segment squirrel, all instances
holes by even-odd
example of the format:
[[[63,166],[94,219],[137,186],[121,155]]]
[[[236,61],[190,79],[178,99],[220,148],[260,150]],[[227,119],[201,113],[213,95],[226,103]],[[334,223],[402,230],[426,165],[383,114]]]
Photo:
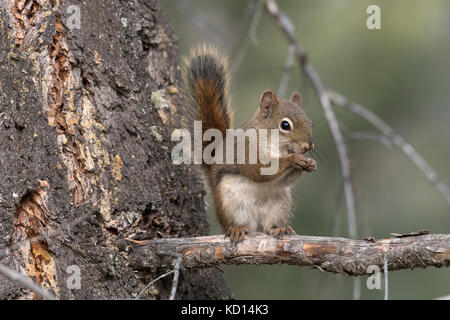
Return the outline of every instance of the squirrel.
[[[304,157],[304,153],[314,148],[312,132],[312,123],[302,108],[302,97],[298,92],[294,92],[289,100],[278,98],[273,90],[269,89],[262,93],[257,110],[248,122],[243,125],[241,129],[279,129],[278,171],[271,175],[262,175],[260,169],[267,166],[259,159],[254,165],[247,162],[229,164],[215,163],[209,164],[202,162],[201,170],[212,192],[216,214],[221,225],[234,245],[245,239],[245,235],[250,232],[264,232],[279,239],[286,235],[296,234],[293,228],[288,225],[292,203],[291,188],[304,171],[314,171],[317,167],[315,160]],[[218,129],[225,138],[228,129],[232,129],[232,114],[228,92],[230,79],[227,67],[227,59],[218,53],[217,49],[204,45],[192,50],[190,57],[185,59],[183,76],[184,84],[184,93],[187,103],[189,123],[195,120],[202,122],[202,134],[209,129]],[[249,154],[249,142],[245,140],[245,155]],[[207,145],[203,141],[203,149]],[[225,149],[224,142],[221,146]]]

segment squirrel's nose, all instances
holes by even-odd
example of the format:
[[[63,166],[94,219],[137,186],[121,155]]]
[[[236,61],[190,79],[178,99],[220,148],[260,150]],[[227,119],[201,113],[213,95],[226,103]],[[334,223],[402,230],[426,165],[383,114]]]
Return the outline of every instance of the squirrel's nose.
[[[315,149],[314,148],[314,143],[310,142],[308,143],[306,142],[302,144],[301,147],[303,148],[303,152],[307,152],[307,151]]]
[[[314,148],[314,144],[312,143],[304,142],[300,144],[300,147],[302,151],[301,152],[303,153],[308,151]]]

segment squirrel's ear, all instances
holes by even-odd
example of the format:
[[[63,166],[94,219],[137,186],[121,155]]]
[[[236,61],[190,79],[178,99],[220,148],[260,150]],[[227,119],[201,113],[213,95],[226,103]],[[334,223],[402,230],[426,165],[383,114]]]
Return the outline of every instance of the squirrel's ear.
[[[268,118],[272,116],[274,109],[278,106],[279,102],[273,90],[269,89],[268,89],[261,95],[260,104],[260,111],[263,118]]]
[[[295,92],[291,95],[290,100],[291,102],[300,106],[302,105],[302,97],[300,93],[296,92]]]

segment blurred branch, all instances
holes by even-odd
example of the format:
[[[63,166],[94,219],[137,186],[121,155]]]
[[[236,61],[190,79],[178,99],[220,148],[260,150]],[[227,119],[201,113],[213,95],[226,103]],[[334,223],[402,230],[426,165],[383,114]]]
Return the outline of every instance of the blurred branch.
[[[284,13],[279,10],[278,6],[274,0],[263,0],[268,13],[271,15],[288,40],[294,51],[296,57],[305,74],[312,83],[316,92],[318,95],[335,142],[336,144],[341,165],[341,172],[343,179],[347,207],[349,230],[349,236],[354,239],[357,233],[356,228],[355,203],[353,188],[351,182],[351,171],[350,162],[346,145],[338,122],[331,103],[330,99],[327,94],[327,91],[318,74],[309,62],[305,52],[297,40],[294,33],[295,29],[291,21]]]
[[[49,293],[39,285],[30,280],[27,276],[14,270],[7,267],[1,264],[0,265],[0,273],[2,274],[11,280],[19,282],[24,287],[34,292],[43,298],[49,300],[56,300],[56,298]]]
[[[288,237],[279,240],[271,236],[259,233],[253,233],[246,236],[245,240],[234,246],[222,235],[187,238],[172,238],[144,241],[142,245],[133,249],[131,265],[134,268],[147,268],[150,264],[153,268],[170,265],[171,261],[161,252],[182,253],[182,266],[187,269],[194,268],[210,267],[222,264],[286,264],[313,267],[328,272],[357,276],[367,275],[367,268],[371,265],[376,265],[382,270],[389,268],[389,271],[430,267],[450,267],[450,235],[438,234],[414,236],[367,241],[333,237],[302,236],[298,235]]]
[[[245,10],[240,19],[235,31],[230,35],[228,36],[229,40],[227,46],[227,43],[223,43],[224,47],[226,45],[229,49],[228,49],[230,54],[236,51],[237,47],[241,40],[249,35],[248,31],[248,24],[251,19],[252,15],[254,15],[256,6],[259,4],[259,0],[253,0],[249,1]]]
[[[384,295],[384,300],[388,300],[388,291],[389,293],[388,287],[389,289],[388,282],[388,266],[387,255],[385,251],[384,254],[384,263],[383,267],[384,273],[384,290],[385,288]]]
[[[288,84],[290,79],[292,69],[294,65],[294,52],[295,48],[291,45],[288,49],[288,52],[286,56],[286,60],[285,62],[284,69],[280,83],[278,94],[279,97],[284,97],[286,93]]]
[[[178,255],[174,269],[174,274],[171,292],[169,299],[170,300],[174,300],[178,286],[179,275],[182,261],[182,257],[183,258],[181,254],[178,254]]]
[[[237,53],[236,54],[232,64],[230,67],[230,74],[234,74],[238,70],[244,59],[247,54],[251,44],[255,45],[257,44],[256,31],[259,25],[263,7],[260,1],[257,0],[249,4],[251,17],[249,30],[242,41],[242,43]],[[246,18],[247,14],[243,15],[247,21],[248,18]]]
[[[177,258],[175,264],[174,269],[168,272],[167,272],[153,280],[142,289],[135,299],[138,300],[151,285],[163,278],[171,274],[174,274],[172,282],[171,294],[170,295],[169,300],[174,300],[175,298],[178,286],[180,270],[182,262],[182,254],[171,251],[158,251],[158,254],[168,256],[175,257]],[[146,241],[140,241],[134,240],[127,238],[124,239],[135,243],[142,244],[146,243]]]
[[[260,20],[263,10],[263,5],[260,1],[256,0],[256,7],[254,13],[249,30],[249,38],[251,41],[253,45],[258,45],[258,40],[256,34],[256,33]]]
[[[200,7],[195,5],[191,0],[185,0],[181,1],[176,1],[175,4],[178,11],[190,19],[193,24],[200,30],[208,30],[211,37],[213,39],[220,42],[225,43],[227,36],[222,28],[218,27],[204,11]]]
[[[141,297],[150,286],[155,283],[161,279],[166,277],[174,273],[175,271],[176,270],[172,270],[168,272],[167,272],[153,280],[143,288],[140,292],[136,297],[135,300],[139,300]]]
[[[348,109],[374,125],[377,129],[395,145],[403,151],[426,176],[429,180],[443,196],[448,204],[450,205],[450,190],[446,183],[441,180],[437,173],[433,170],[419,153],[407,142],[399,135],[385,122],[375,114],[366,108],[356,103],[352,103],[346,98],[338,93],[329,91],[328,95],[333,102],[337,105]]]
[[[384,146],[390,150],[393,148],[391,140],[385,135],[383,134],[371,132],[352,132],[350,133],[345,135],[345,139],[348,141],[359,140],[373,140],[378,141],[384,145]]]

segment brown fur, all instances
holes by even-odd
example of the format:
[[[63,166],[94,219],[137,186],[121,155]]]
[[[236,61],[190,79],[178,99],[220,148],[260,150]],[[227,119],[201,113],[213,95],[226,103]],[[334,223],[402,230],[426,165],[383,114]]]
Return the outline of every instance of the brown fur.
[[[198,78],[194,88],[194,95],[198,105],[199,119],[202,119],[203,132],[211,128],[215,128],[221,131],[224,137],[227,129],[231,128],[231,116],[222,109],[220,102],[220,96],[224,94],[213,80],[213,79]]]
[[[253,116],[243,127],[244,131],[250,128],[259,129],[280,129],[279,170],[273,175],[261,175],[260,169],[265,166],[258,160],[256,164],[219,164],[203,165],[205,175],[212,190],[217,217],[220,223],[234,242],[242,241],[247,232],[264,231],[278,237],[294,233],[293,229],[287,226],[292,201],[290,193],[290,188],[300,176],[303,171],[312,171],[317,168],[314,160],[304,157],[303,153],[313,148],[312,127],[311,121],[301,107],[302,99],[300,93],[294,93],[289,100],[279,99],[272,90],[267,90],[261,95],[260,106]],[[217,50],[203,46],[192,52],[191,56],[186,62],[185,77],[186,93],[192,114],[189,119],[202,121],[202,134],[207,130],[213,128],[220,130],[225,139],[227,130],[232,127],[232,113],[229,105],[228,92],[229,83],[226,59],[217,54]],[[284,132],[280,128],[280,124],[286,117],[292,124],[292,130]],[[245,149],[248,163],[249,144],[246,137]],[[203,143],[203,148],[211,142],[207,141]]]

